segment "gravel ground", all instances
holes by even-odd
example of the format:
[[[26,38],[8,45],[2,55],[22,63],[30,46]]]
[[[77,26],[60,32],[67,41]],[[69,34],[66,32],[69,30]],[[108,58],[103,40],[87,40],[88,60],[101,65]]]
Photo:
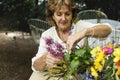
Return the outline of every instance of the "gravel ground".
[[[18,32],[19,31],[14,32],[4,31],[0,31],[0,80],[28,80],[32,72],[31,67],[31,58],[36,54],[38,47],[38,45],[34,43],[33,39],[32,38],[28,33]],[[24,37],[23,35],[24,33]]]

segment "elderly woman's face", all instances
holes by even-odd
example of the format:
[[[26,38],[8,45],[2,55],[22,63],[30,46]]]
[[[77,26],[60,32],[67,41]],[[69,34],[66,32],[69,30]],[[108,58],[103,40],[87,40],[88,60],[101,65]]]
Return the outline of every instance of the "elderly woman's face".
[[[72,15],[72,11],[69,10],[67,6],[62,6],[60,10],[56,10],[53,15],[53,18],[56,23],[57,26],[59,30],[69,30],[71,26]]]

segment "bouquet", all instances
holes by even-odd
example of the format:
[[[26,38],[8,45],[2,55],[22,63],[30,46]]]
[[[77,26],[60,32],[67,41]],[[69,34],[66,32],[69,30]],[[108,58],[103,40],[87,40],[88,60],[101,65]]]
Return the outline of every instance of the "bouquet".
[[[108,43],[103,47],[102,48],[98,46],[92,49],[91,54],[91,55],[94,59],[93,65],[91,66],[90,71],[91,73],[94,77],[94,79],[101,80],[120,80],[119,76],[120,78],[120,45],[116,43],[113,41],[113,43],[110,42]]]
[[[61,59],[61,61],[57,63],[57,65],[53,67],[47,68],[46,68],[44,72],[46,73],[45,76],[48,75],[48,80],[52,77],[57,77],[58,79],[58,80],[62,78],[64,80],[119,80],[120,70],[120,46],[116,43],[108,43],[103,47],[97,46],[93,48],[90,48],[87,43],[87,41],[85,42],[86,44],[83,49],[78,46],[72,49],[72,52],[70,53],[67,52],[66,49],[63,48],[61,44],[49,37],[50,38],[44,38],[47,46],[47,50],[53,55]]]

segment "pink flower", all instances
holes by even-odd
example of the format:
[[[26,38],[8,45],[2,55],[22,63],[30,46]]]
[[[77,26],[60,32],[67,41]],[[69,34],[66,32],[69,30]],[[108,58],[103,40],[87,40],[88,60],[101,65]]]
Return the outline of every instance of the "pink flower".
[[[104,50],[106,55],[108,55],[112,53],[113,52],[112,48],[106,47],[102,48],[102,50]]]

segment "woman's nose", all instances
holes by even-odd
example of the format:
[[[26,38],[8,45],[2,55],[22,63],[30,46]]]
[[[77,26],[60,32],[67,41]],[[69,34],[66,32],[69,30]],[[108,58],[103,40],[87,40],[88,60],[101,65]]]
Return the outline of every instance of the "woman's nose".
[[[66,16],[64,15],[62,15],[62,20],[66,20]]]

